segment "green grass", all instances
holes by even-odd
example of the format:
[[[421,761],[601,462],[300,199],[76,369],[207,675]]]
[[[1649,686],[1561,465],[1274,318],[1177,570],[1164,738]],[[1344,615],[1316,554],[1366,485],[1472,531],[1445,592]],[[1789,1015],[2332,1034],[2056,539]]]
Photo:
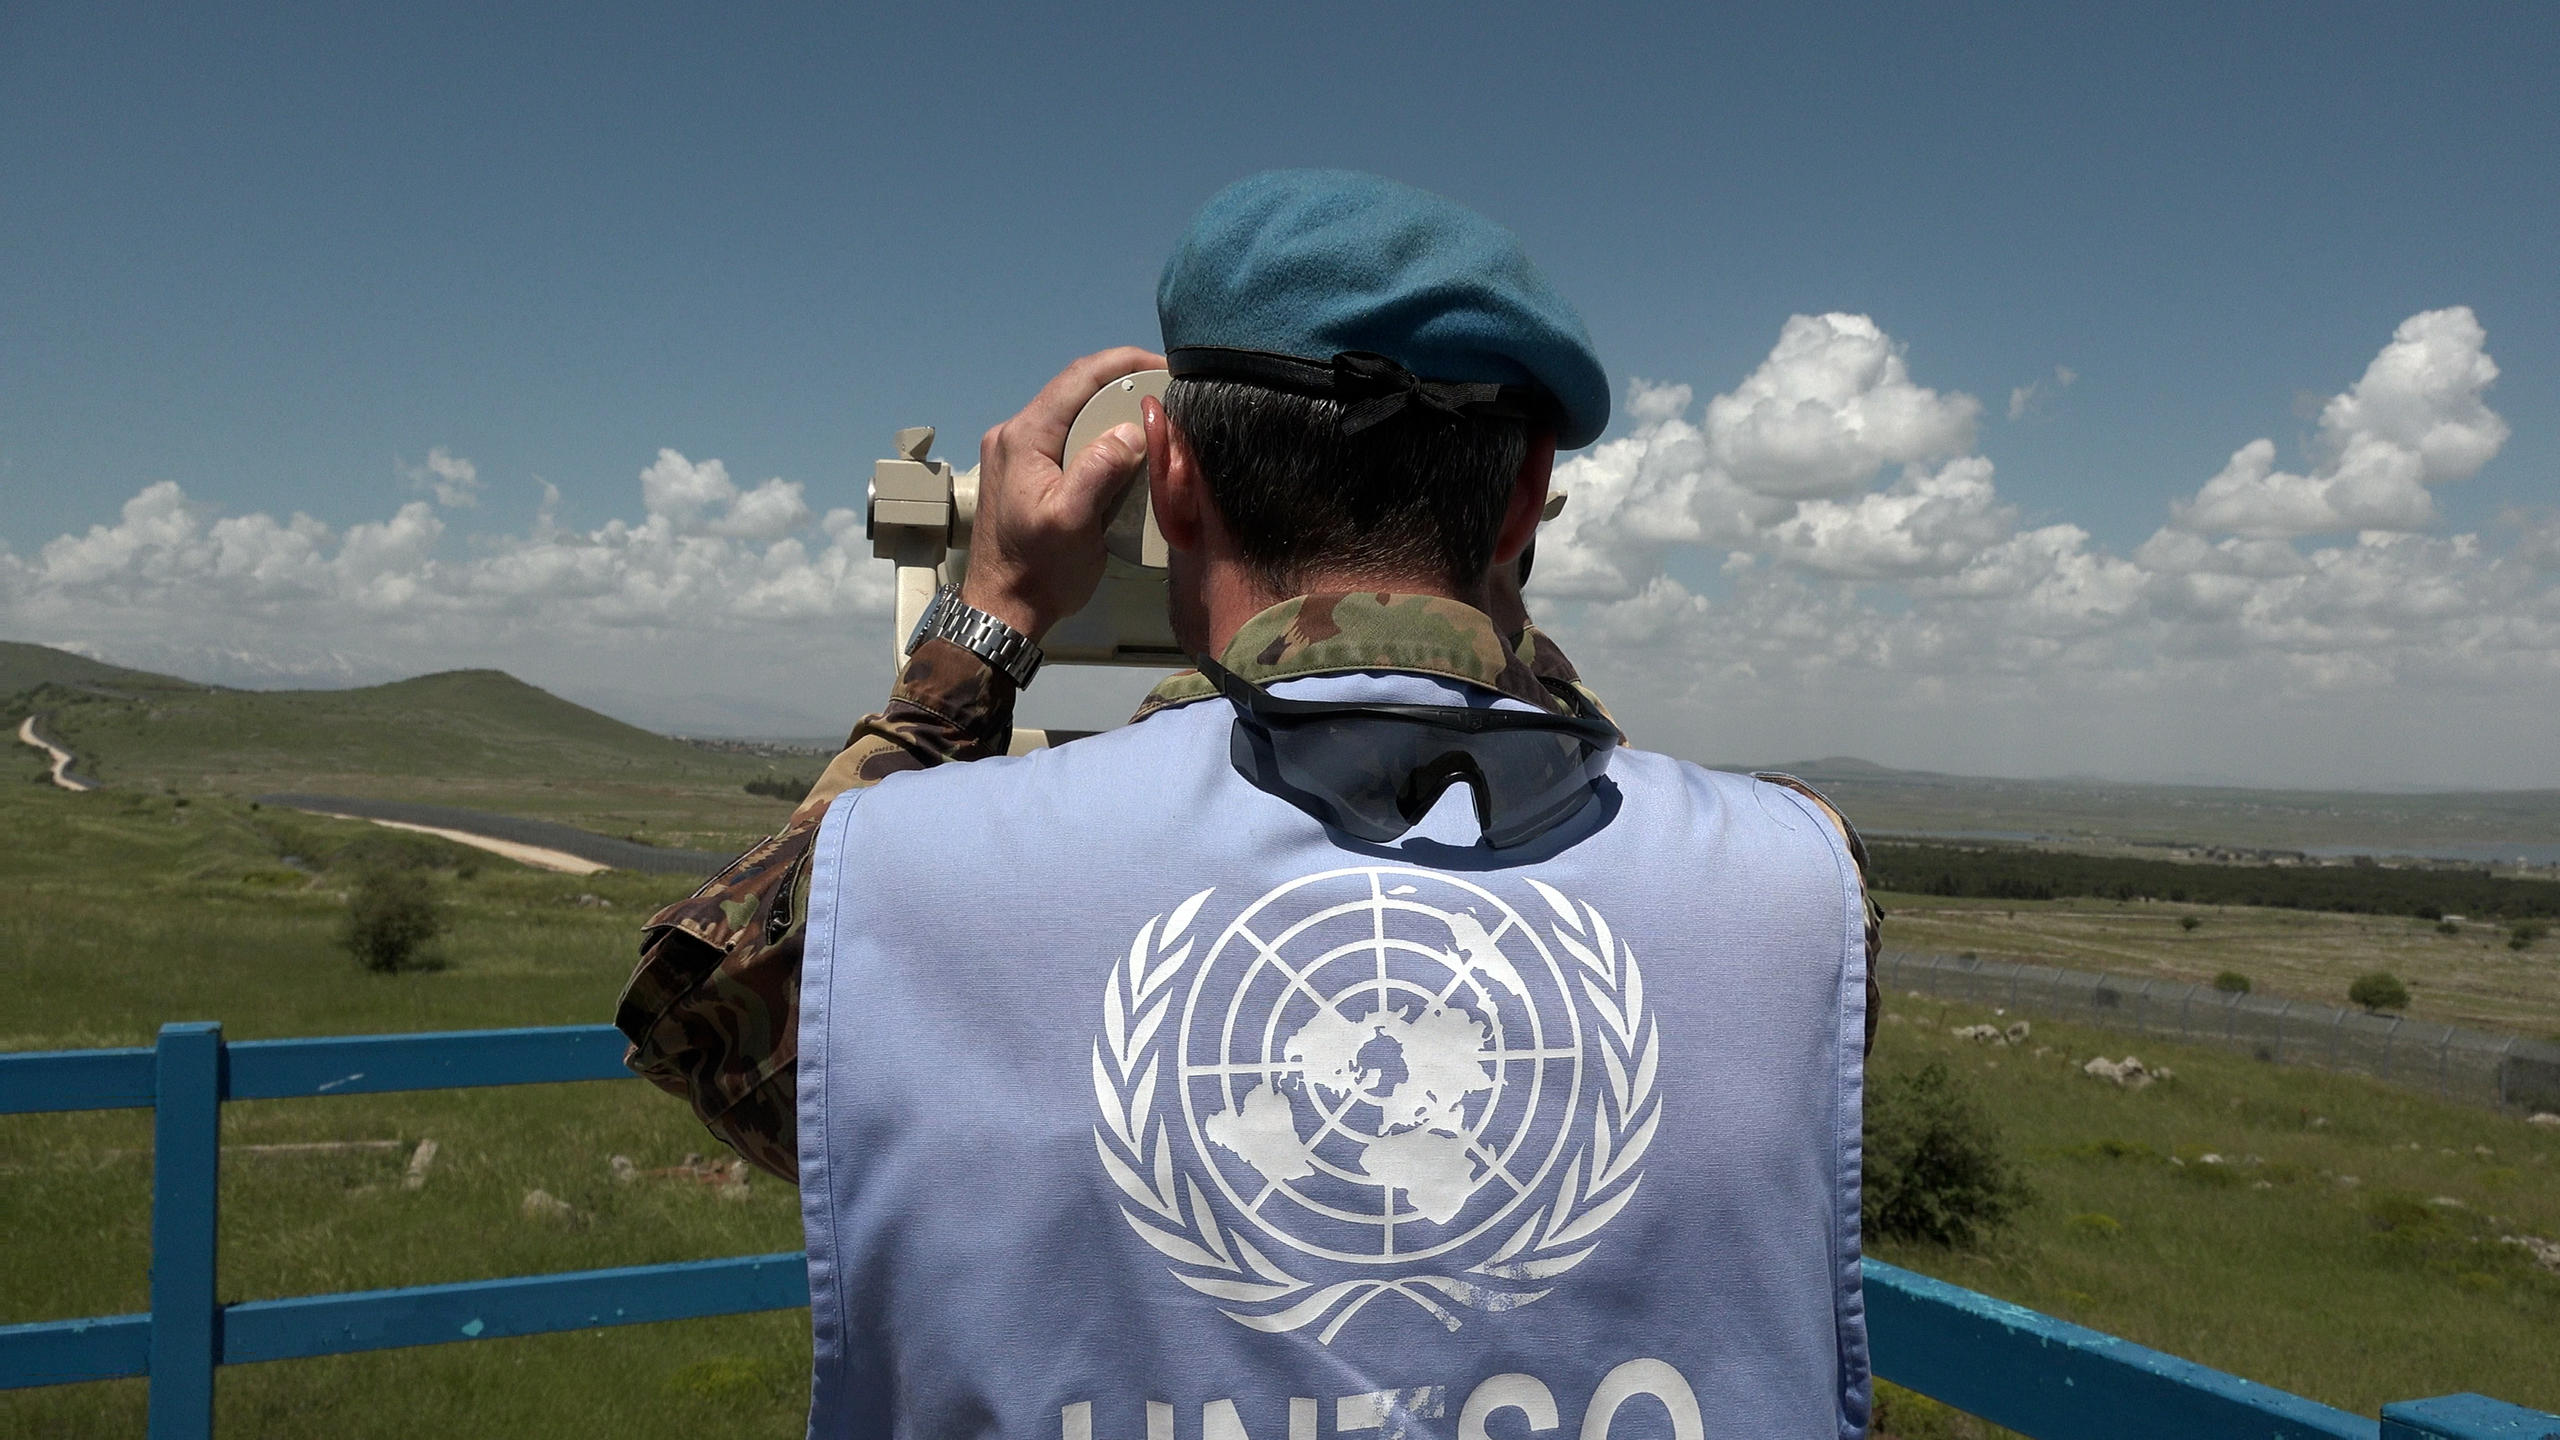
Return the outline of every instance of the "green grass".
[[[2560,1284],[2497,1235],[2560,1237],[2560,1135],[2359,1080],[2037,1023],[2029,1047],[1987,1050],[1945,1032],[1988,1015],[1891,996],[1874,1066],[1889,1073],[1947,1058],[1999,1118],[2037,1196],[2008,1231],[1970,1252],[1878,1244],[1879,1257],[2368,1415],[2384,1400],[2467,1389],[2560,1409],[2551,1342],[2560,1332]],[[142,1044],[163,1020],[218,1018],[239,1038],[604,1020],[631,961],[634,923],[684,882],[613,874],[574,880],[354,824],[256,810],[224,796],[53,791],[25,751],[0,777],[1,986],[11,997],[0,1049]],[[678,1104],[634,1081],[226,1106],[225,1144],[393,1139],[395,1151],[227,1157],[221,1294],[238,1299],[791,1249],[799,1244],[795,1195],[759,1179],[741,1202],[681,1178],[615,1184],[612,1155],[655,1169],[713,1147]],[[797,1435],[805,1402],[806,1318],[794,1312],[244,1367],[220,1379],[223,1433],[264,1436]],[[149,1115],[121,1112],[0,1118],[0,1323],[136,1310],[147,1296]],[[388,842],[432,863],[457,920],[441,973],[365,975],[337,945],[349,853]],[[138,1434],[143,1385],[112,1383],[0,1394],[0,1435]],[[2080,1074],[2079,1062],[2128,1047],[2178,1078],[2130,1094]],[[1912,1440],[1979,1432],[1973,1423],[1897,1396],[1892,1423]],[[400,1187],[405,1151],[427,1137],[441,1148],[424,1189]],[[521,1201],[537,1187],[571,1203],[567,1221],[526,1218]]]
[[[1991,1012],[1890,995],[1872,1069],[1895,1073],[1946,1059],[1996,1117],[2037,1196],[2005,1233],[1971,1251],[1874,1242],[1871,1255],[2368,1416],[2384,1402],[2471,1389],[2542,1409],[2560,1409],[2560,1371],[2549,1358],[2560,1329],[2560,1276],[2537,1268],[2504,1234],[2560,1239],[2560,1135],[2487,1111],[2458,1108],[2359,1079],[2037,1021],[2026,1047],[1991,1047],[1951,1037],[1949,1027],[1992,1019]],[[2080,1071],[2092,1056],[2122,1057],[2129,1049],[2176,1076],[2142,1091],[2125,1091]]]
[[[547,875],[435,842],[203,796],[60,792],[33,782],[32,752],[21,751],[0,782],[0,881],[12,898],[0,915],[0,984],[12,997],[0,1049],[145,1044],[164,1020],[220,1018],[233,1038],[605,1021],[631,963],[637,920],[685,886],[664,877]],[[794,1249],[800,1244],[795,1191],[759,1178],[738,1201],[688,1179],[611,1180],[613,1154],[655,1170],[716,1147],[675,1101],[636,1081],[225,1106],[224,1144],[396,1139],[398,1150],[291,1156],[230,1153],[224,1162],[221,1295],[241,1299]],[[799,1434],[805,1412],[806,1316],[794,1312],[245,1367],[221,1375],[218,1426],[234,1436],[782,1436]],[[150,1116],[136,1112],[0,1117],[0,1323],[139,1310],[147,1305]],[[443,972],[380,977],[361,972],[338,944],[347,861],[389,843],[444,865],[438,877],[456,919]],[[0,1436],[139,1434],[146,1390],[137,1380],[0,1394]],[[399,1184],[410,1147],[432,1137],[440,1151],[420,1191]],[[575,1207],[568,1221],[527,1219],[521,1201],[538,1187]]]
[[[713,751],[627,725],[490,669],[445,672],[379,686],[324,691],[247,691],[182,686],[75,688],[106,681],[48,674],[48,666],[1,655],[0,680],[22,672],[42,680],[12,702],[9,723],[28,710],[45,712],[50,735],[77,755],[82,769],[113,789],[236,796],[295,791],[459,805],[569,823],[600,832],[678,848],[736,850],[778,827],[793,802],[748,793],[747,782],[808,774],[816,762]],[[38,647],[15,647],[83,665],[92,663]]]

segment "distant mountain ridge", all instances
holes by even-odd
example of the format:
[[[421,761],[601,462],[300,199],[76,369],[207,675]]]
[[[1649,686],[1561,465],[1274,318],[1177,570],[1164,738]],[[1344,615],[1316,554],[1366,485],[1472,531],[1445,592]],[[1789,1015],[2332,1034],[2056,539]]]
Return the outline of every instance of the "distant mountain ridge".
[[[609,834],[668,824],[658,801],[641,798],[682,789],[699,834],[751,832],[770,802],[756,802],[738,819],[721,795],[752,779],[806,781],[816,761],[769,746],[711,747],[658,734],[573,703],[495,669],[452,670],[354,690],[236,691],[106,664],[50,647],[0,641],[0,698],[39,690],[51,732],[107,784],[234,792],[309,791],[569,816]],[[1733,769],[1786,771],[1816,786],[1867,833],[2052,841],[2078,847],[2219,846],[2276,849],[2355,845],[2383,853],[2442,844],[2560,844],[2560,791],[2408,793],[2292,791],[2235,786],[2165,785],[2086,779],[2009,779],[1902,770],[1850,755]]]

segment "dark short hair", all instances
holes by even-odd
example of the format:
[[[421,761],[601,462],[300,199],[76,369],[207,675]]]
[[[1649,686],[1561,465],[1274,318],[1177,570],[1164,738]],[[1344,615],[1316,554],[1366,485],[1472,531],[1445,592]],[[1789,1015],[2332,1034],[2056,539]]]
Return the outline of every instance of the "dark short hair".
[[[1210,490],[1256,579],[1278,594],[1298,593],[1307,574],[1325,569],[1438,582],[1460,590],[1482,582],[1528,443],[1522,420],[1405,412],[1346,438],[1340,431],[1345,402],[1225,380],[1176,379],[1162,402],[1189,441]]]

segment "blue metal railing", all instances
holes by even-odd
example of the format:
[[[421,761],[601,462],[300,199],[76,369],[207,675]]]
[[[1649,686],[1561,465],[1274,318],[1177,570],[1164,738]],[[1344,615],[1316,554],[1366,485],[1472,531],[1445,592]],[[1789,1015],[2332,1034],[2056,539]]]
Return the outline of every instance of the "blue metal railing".
[[[225,1043],[214,1023],[165,1025],[152,1048],[0,1055],[0,1114],[121,1108],[155,1109],[150,1312],[0,1326],[0,1390],[148,1375],[151,1440],[203,1440],[211,1435],[217,1366],[799,1307],[808,1303],[802,1255],[788,1253],[221,1304],[215,1290],[220,1106],[223,1102],[631,1078],[621,1064],[622,1037],[608,1026]],[[2388,1405],[2377,1422],[1870,1259],[1865,1289],[1877,1374],[2038,1440],[2310,1440],[2560,1440],[2560,1418],[2470,1394]]]

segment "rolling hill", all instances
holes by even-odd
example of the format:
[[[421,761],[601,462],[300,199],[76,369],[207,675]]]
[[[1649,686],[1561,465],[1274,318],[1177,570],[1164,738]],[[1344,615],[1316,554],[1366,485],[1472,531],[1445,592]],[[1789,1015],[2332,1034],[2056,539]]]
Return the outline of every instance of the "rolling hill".
[[[818,762],[710,750],[625,724],[495,670],[455,670],[382,685],[339,690],[261,691],[222,689],[106,666],[41,646],[11,645],[5,657],[7,681],[12,713],[41,712],[52,737],[75,752],[83,768],[109,787],[250,796],[295,792],[453,805],[566,823],[648,844],[731,851],[772,829],[789,809],[785,802],[744,792],[745,781],[788,775],[805,779]]]
[[[134,693],[202,690],[208,688],[178,678],[117,666],[51,647],[20,642],[0,641],[0,698],[46,685]]]

